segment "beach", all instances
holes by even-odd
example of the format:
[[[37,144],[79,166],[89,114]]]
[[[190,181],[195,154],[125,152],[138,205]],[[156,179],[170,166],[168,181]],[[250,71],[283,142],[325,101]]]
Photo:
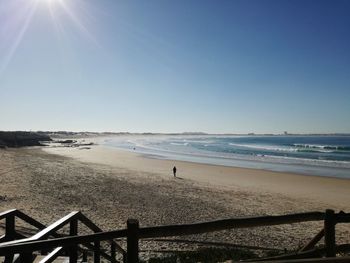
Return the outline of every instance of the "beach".
[[[145,172],[157,175],[164,179],[168,179],[172,177],[172,168],[175,164],[178,170],[178,179],[184,179],[214,187],[234,189],[243,189],[254,192],[263,192],[281,194],[294,198],[296,197],[304,199],[306,201],[317,201],[325,204],[324,208],[333,207],[339,210],[345,210],[349,209],[350,199],[350,180],[346,179],[326,177],[304,175],[282,172],[277,172],[258,169],[241,168],[173,160],[163,160],[149,157],[148,155],[144,155],[114,148],[96,145],[89,150],[82,150],[71,148],[48,148],[44,150],[47,152],[67,156],[84,162],[108,165],[116,169],[120,168],[129,170],[141,175]]]
[[[161,160],[131,152],[97,145],[86,148],[58,147],[38,147],[0,150],[1,210],[17,208],[45,224],[50,224],[72,211],[78,210],[90,218],[104,230],[125,228],[127,218],[137,218],[142,226],[147,226],[188,223],[236,217],[283,214],[310,211],[323,211],[328,208],[349,212],[350,196],[350,180],[239,168],[169,160]],[[188,237],[190,239],[233,243],[255,246],[294,249],[304,244],[314,236],[323,226],[323,222],[318,222],[224,231]],[[338,225],[337,230],[337,243],[349,242],[349,225]],[[155,249],[154,245],[141,241],[144,250]],[[172,168],[175,164],[178,170],[176,179],[172,174]],[[169,245],[159,245],[165,250]]]

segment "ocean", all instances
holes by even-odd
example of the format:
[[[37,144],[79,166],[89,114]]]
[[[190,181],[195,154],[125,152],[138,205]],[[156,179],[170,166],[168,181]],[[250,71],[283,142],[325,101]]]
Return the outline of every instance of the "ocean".
[[[149,135],[141,136],[135,135],[131,136],[118,136],[104,139],[102,144],[140,153],[152,158],[168,159],[237,167],[261,169],[274,171],[300,173],[301,174],[346,178],[350,179],[350,136],[247,136],[238,136],[210,135],[206,136],[200,135]]]

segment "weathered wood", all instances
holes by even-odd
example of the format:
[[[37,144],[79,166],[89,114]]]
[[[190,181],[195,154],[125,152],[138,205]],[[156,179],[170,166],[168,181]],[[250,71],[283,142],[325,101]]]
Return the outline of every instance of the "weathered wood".
[[[94,263],[99,263],[100,261],[100,242],[98,241],[97,240],[94,244]]]
[[[326,257],[335,257],[336,253],[335,232],[335,226],[336,222],[334,212],[334,210],[327,209],[325,214],[324,227],[325,242],[326,252]]]
[[[14,215],[17,213],[15,212],[19,210],[16,209],[10,209],[12,210],[8,210],[4,212],[0,213],[0,220],[5,219],[7,216]]]
[[[139,254],[138,256],[139,250],[139,224],[138,220],[134,219],[128,219],[127,222],[127,262],[130,263],[138,263],[139,261]]]
[[[5,229],[5,239],[6,241],[13,240],[16,238],[15,223],[15,218],[14,214],[13,214],[6,216]]]
[[[308,221],[324,220],[324,213],[318,212],[309,212],[311,213],[306,213],[278,216],[269,216],[250,218],[242,218],[222,220],[195,224],[179,225],[166,226],[143,228],[139,229],[139,238],[162,237],[180,235],[196,234],[213,231],[217,231],[232,228],[254,227],[261,226],[294,223]],[[12,252],[35,251],[46,246],[46,248],[52,248],[69,245],[87,243],[105,240],[111,240],[116,238],[125,237],[127,232],[126,230],[119,230],[115,231],[112,231],[76,237],[56,238],[58,239],[43,241],[35,241],[31,238],[17,242],[7,242],[1,245],[0,246],[0,255]],[[51,234],[63,225],[76,216],[79,217],[79,212],[73,212],[37,234],[34,238],[45,237]],[[22,242],[26,244],[19,244]]]
[[[40,262],[41,263],[50,263],[52,262],[62,254],[64,250],[62,247],[59,247],[55,249],[50,253],[43,258]]]
[[[77,263],[78,257],[78,245],[76,244],[69,248],[69,263]],[[78,232],[78,221],[79,220],[75,219],[71,221],[70,222],[70,236],[77,236]]]
[[[165,226],[152,227],[140,228],[139,237],[142,238],[150,238],[159,237],[176,236],[185,235],[198,234],[215,231],[238,228],[244,228],[275,225],[284,224],[288,224],[301,222],[314,221],[319,221],[324,220],[324,213],[318,212],[310,212],[308,213],[303,213],[287,215],[277,216],[266,216],[246,218],[240,218],[220,220],[216,221],[192,224],[175,225]]]
[[[27,223],[41,230],[46,228],[46,226],[45,225],[41,223],[29,216],[20,211],[21,210],[16,210],[16,217],[17,217],[21,219]]]
[[[112,263],[115,263],[116,261],[116,246],[115,242],[112,242],[111,245],[111,256],[113,259]]]
[[[80,212],[79,211],[75,211],[62,218],[49,226],[42,230],[38,233],[31,237],[19,240],[11,241],[3,243],[4,246],[13,244],[24,243],[32,241],[39,240],[43,239],[51,235],[57,230],[68,223],[72,220],[77,217]],[[41,249],[45,249],[44,247]]]
[[[339,213],[335,215],[336,217],[336,223],[349,223],[350,221],[350,213],[346,213],[342,211],[339,212]]]
[[[324,235],[324,228],[318,232],[315,237],[308,242],[304,247],[299,250],[300,252],[309,250],[313,248],[314,248],[315,245],[321,240]]]

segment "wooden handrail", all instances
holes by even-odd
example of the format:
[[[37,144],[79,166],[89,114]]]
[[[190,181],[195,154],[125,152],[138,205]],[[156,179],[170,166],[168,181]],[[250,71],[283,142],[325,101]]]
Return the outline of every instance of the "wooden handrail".
[[[78,216],[80,212],[79,211],[75,211],[60,219],[48,227],[45,228],[38,233],[31,237],[18,240],[11,241],[2,243],[1,245],[5,245],[4,246],[13,244],[17,244],[27,242],[44,239],[45,238],[56,232],[58,229],[70,222],[70,221]]]
[[[315,221],[319,221],[324,220],[324,212],[309,212],[307,213],[301,213],[288,215],[274,216],[266,216],[243,218],[226,219],[208,222],[191,224],[163,226],[140,228],[139,231],[139,238],[147,238],[162,237],[184,235],[199,234],[203,233],[223,230],[230,229],[266,226],[296,223],[300,222]]]
[[[161,226],[141,228],[139,230],[139,238],[168,237],[166,236],[184,235],[197,234],[233,228],[242,228],[286,224],[309,221],[318,221],[324,219],[324,213],[320,212],[310,212],[306,213],[277,216],[267,216],[243,218],[228,219],[201,223],[182,225]],[[9,253],[21,253],[27,251],[34,251],[44,249],[42,248],[48,249],[63,246],[68,246],[112,239],[126,237],[127,235],[127,230],[117,230],[115,231],[111,231],[79,236],[67,237],[37,241],[29,240],[24,243],[9,242],[0,244],[0,256]],[[71,213],[71,214],[56,222],[55,226],[62,225],[70,217],[75,215]]]
[[[337,214],[336,215],[336,222],[339,223],[349,223],[350,221],[350,213],[345,213],[342,211]]]
[[[0,220],[5,219],[11,216],[14,216],[19,218],[29,224],[35,227],[40,230],[46,228],[46,226],[29,216],[25,214],[21,211],[17,209],[13,209],[0,213]]]
[[[53,249],[59,247],[69,247],[81,245],[93,250],[95,245],[102,241],[111,241],[111,244],[117,244],[112,240],[118,238],[135,237],[128,229],[104,232],[90,220],[78,211],[69,214],[30,238],[7,242],[0,244],[0,256],[6,256],[17,253],[32,253],[33,251]],[[326,213],[320,212],[311,212],[285,215],[271,216],[265,216],[242,218],[235,218],[190,224],[178,225],[171,225],[139,228],[135,228],[136,238],[134,243],[138,246],[138,239],[188,235],[231,229],[255,227],[267,226],[312,221],[319,221],[323,220],[328,222],[325,226],[332,230],[336,223],[350,222],[350,215],[342,212],[336,213],[332,210],[326,210]],[[55,232],[63,226],[72,221],[76,220],[80,221],[96,233],[78,236],[60,237],[54,239],[44,240],[49,236],[59,235]],[[323,249],[310,249],[323,235],[326,231],[320,231],[316,237],[302,250],[308,250],[297,253],[298,257],[308,257],[329,250],[330,244]],[[29,221],[37,227],[42,227],[41,223],[37,223],[27,218],[31,218],[16,210],[10,210],[0,214],[0,219],[17,215],[25,221]],[[331,232],[332,235],[328,234],[329,243],[335,246],[335,242],[330,239],[334,236]],[[116,245],[117,250],[125,255],[125,251],[120,247]],[[327,212],[332,214],[332,222],[326,217]],[[112,257],[101,251],[101,255],[112,259]],[[343,245],[342,249],[349,249],[349,245]],[[332,256],[328,251],[326,256]],[[337,246],[337,250],[341,248]],[[333,254],[335,250],[333,246]],[[296,255],[289,255],[295,257]]]
[[[22,243],[17,243],[9,244],[9,242],[4,243],[0,245],[0,256],[4,256],[8,254],[14,254],[26,252],[31,251],[38,251],[44,249],[50,249],[62,246],[65,247],[80,244],[85,245],[83,244],[101,241],[111,240],[112,239],[126,237],[127,235],[127,230],[116,230],[114,231],[103,232],[91,234],[78,236],[72,236],[52,239],[46,240],[30,241]]]
[[[41,230],[46,228],[46,226],[45,225],[41,223],[29,216],[23,213],[22,211],[18,210],[16,212],[16,217],[20,218],[21,219],[27,223]]]
[[[16,209],[11,209],[9,210],[8,210],[4,212],[0,213],[0,220],[4,219],[9,216],[14,215],[15,215],[18,210]]]
[[[37,228],[41,230],[40,232],[31,237],[27,238],[23,237],[20,239],[4,242],[0,245],[13,245],[22,243],[35,241],[42,240],[49,236],[58,237],[56,238],[63,237],[63,235],[57,234],[56,231],[65,225],[75,220],[79,220],[81,222],[94,232],[103,232],[101,228],[96,225],[79,211],[72,212],[66,216],[60,219],[54,223],[47,227],[34,219],[28,216],[19,210],[13,209],[0,214],[3,218],[7,218],[16,216],[24,221]],[[127,252],[121,248],[115,241],[111,240],[111,246],[119,252],[125,256]],[[105,252],[100,251],[100,255],[111,261],[113,258]],[[82,245],[90,249],[94,250],[94,246],[88,243],[82,244]],[[63,249],[61,249],[55,253],[54,253],[46,258],[50,261],[50,257],[55,258],[55,255]]]

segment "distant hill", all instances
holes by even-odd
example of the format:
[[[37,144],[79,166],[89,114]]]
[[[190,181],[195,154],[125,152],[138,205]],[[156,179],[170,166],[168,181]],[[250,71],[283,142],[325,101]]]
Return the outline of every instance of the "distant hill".
[[[48,135],[41,133],[28,132],[18,131],[10,132],[0,131],[0,148],[10,147],[14,147],[35,146],[42,146],[42,141],[51,141],[51,139]]]

